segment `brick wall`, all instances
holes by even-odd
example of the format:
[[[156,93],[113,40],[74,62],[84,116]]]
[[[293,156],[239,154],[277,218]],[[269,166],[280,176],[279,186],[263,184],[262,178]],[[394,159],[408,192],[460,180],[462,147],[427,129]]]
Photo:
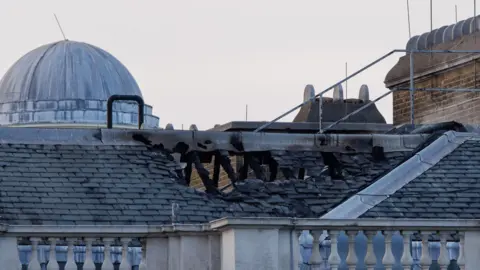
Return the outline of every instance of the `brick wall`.
[[[423,91],[416,91],[414,107],[415,109],[415,123],[435,123],[447,121],[457,121],[463,123],[476,124],[480,124],[480,93],[458,92]],[[415,88],[432,88],[436,87],[443,88],[480,88],[480,65],[476,62],[472,61],[459,67],[453,68],[444,72],[430,75],[428,78],[418,79],[415,83]],[[393,121],[396,125],[410,122],[410,95],[409,91],[398,91],[393,94]],[[408,82],[400,87],[410,87]]]

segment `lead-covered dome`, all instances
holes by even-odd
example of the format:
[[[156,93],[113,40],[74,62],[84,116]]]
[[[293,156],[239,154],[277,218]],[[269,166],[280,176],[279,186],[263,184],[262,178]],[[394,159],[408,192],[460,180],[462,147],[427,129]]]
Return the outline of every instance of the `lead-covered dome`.
[[[106,124],[106,101],[113,94],[128,95],[142,95],[137,83],[125,66],[111,54],[95,46],[83,42],[67,41],[60,41],[36,48],[19,59],[6,73],[0,81],[0,125],[15,125],[58,124],[93,125],[97,126]],[[136,126],[138,122],[137,117],[138,108],[136,104],[125,102],[115,102],[114,107],[114,124],[122,126]],[[145,127],[153,128],[158,126],[158,117],[152,116],[152,106],[145,105]]]

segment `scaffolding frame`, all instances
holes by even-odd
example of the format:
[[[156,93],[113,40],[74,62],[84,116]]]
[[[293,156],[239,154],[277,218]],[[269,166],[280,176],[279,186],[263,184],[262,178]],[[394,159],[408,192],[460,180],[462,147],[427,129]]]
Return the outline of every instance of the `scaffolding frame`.
[[[314,96],[277,117],[254,130],[253,132],[259,132],[286,116],[305,105],[311,102],[315,102],[316,98],[319,98],[319,133],[323,133],[328,130],[351,117],[351,116],[356,114],[392,93],[398,90],[410,90],[410,121],[413,126],[415,126],[415,114],[414,110],[415,102],[415,90],[434,91],[447,91],[470,92],[480,92],[480,89],[475,89],[461,88],[457,89],[453,88],[420,88],[416,89],[414,79],[415,75],[414,68],[414,58],[415,54],[421,53],[442,54],[440,53],[476,54],[480,53],[480,50],[415,50],[395,49],[385,54],[361,68],[345,78],[330,86]],[[322,127],[323,99],[323,95],[332,90],[336,86],[343,83],[356,76],[394,54],[396,53],[405,53],[409,54],[410,65],[409,66],[409,88],[396,88],[392,89],[373,100],[363,106],[331,124],[324,129]]]

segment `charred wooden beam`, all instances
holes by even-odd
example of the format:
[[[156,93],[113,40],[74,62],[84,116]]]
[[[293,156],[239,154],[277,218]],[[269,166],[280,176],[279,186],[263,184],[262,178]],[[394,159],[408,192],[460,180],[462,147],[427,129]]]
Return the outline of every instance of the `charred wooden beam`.
[[[192,163],[189,159],[188,161],[188,157],[185,157],[186,161],[187,159],[185,170],[184,168],[185,174],[185,182],[187,186],[190,186],[191,181],[192,169]]]
[[[213,181],[210,179],[208,170],[204,168],[203,164],[202,164],[198,155],[196,152],[191,152],[186,155],[187,163],[187,164],[190,163],[194,166],[200,178],[201,179],[207,193],[215,194],[219,192],[215,186],[214,185]]]
[[[252,169],[254,173],[256,178],[265,181],[266,179],[263,169],[260,164],[260,163],[256,157],[252,156],[251,157],[249,161],[249,164]]]
[[[343,171],[341,163],[338,160],[334,155],[333,153],[329,152],[322,152],[322,157],[324,161],[324,164],[328,166],[328,168],[329,174],[332,179],[343,179]]]
[[[239,170],[239,176],[240,180],[244,180],[248,177],[249,167],[251,156],[249,153],[245,153],[243,157],[243,164],[241,168]]]
[[[228,177],[232,183],[235,183],[238,179],[237,180],[237,175],[234,170],[231,163],[231,160],[227,151],[219,151],[218,154],[215,159],[219,158],[219,162],[221,166],[227,174]]]
[[[271,157],[270,156],[268,164],[269,168],[270,175],[269,177],[269,181],[273,181],[276,180],[278,173],[278,167],[279,167],[277,162]]]
[[[287,180],[294,179],[295,177],[292,169],[290,168],[282,168],[280,169],[282,173]]]
[[[305,168],[300,168],[298,174],[298,179],[303,180],[305,177]]]
[[[214,162],[213,179],[212,177],[213,184],[217,189],[219,185],[220,171],[220,166],[221,164],[220,159],[220,155],[221,154],[217,153],[214,158]]]

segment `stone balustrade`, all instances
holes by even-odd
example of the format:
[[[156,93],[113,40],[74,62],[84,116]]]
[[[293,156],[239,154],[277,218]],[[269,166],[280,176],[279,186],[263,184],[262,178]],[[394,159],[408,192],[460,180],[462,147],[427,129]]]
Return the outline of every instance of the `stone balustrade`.
[[[1,226],[4,235],[0,236],[0,265],[0,269],[17,270],[21,269],[36,270],[75,270],[79,269],[88,270],[117,270],[198,269],[220,269],[214,267],[220,265],[220,234],[211,231],[206,225],[174,225],[161,226]]]
[[[333,220],[277,218],[237,218],[233,219],[223,219],[200,225],[122,226],[16,226],[0,225],[0,269],[55,270],[59,269],[110,270],[185,270],[189,269],[230,270],[259,269],[286,270],[298,269],[305,270],[329,269],[334,270],[382,270],[410,269],[421,270],[433,269],[448,270],[452,269],[475,270],[480,263],[480,229],[476,220]]]
[[[427,270],[431,269],[448,270],[452,269],[469,270],[476,270],[480,264],[480,233],[479,220],[384,220],[380,219],[348,220],[300,219],[286,219],[246,218],[242,219],[219,220],[211,224],[211,228],[222,231],[222,249],[231,246],[236,247],[225,256],[221,256],[222,269],[265,269],[288,270],[292,269],[311,270],[365,270],[401,270]]]

